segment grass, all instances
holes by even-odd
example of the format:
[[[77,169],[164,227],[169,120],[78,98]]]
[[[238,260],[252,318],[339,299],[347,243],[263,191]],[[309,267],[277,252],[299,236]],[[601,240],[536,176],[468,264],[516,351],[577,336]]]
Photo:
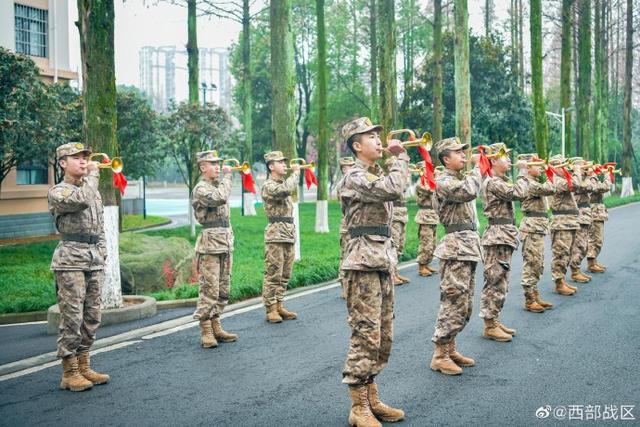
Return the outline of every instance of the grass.
[[[56,302],[54,282],[49,266],[57,241],[44,241],[4,246],[0,247],[0,313],[12,313],[45,310]],[[335,202],[329,202],[330,234],[318,234],[314,233],[315,215],[315,203],[300,204],[301,228],[301,245],[302,261],[295,263],[290,288],[318,283],[336,278],[338,274],[339,248],[338,232],[340,217],[339,205]],[[258,208],[258,216],[242,217],[239,209],[232,209],[232,223],[236,237],[230,300],[237,301],[260,294],[263,274],[263,233],[266,222],[262,209]],[[414,203],[409,203],[409,220],[403,261],[414,259],[417,253],[417,226],[413,221],[417,208]],[[198,285],[183,284],[151,295],[160,300],[180,299],[197,297]],[[194,245],[195,239],[189,238],[189,226],[171,229],[145,232],[145,234],[165,237],[176,236],[186,238]],[[617,194],[604,200],[608,208],[640,200],[640,194],[622,199]],[[486,226],[480,202],[477,203],[481,230]],[[521,217],[521,212],[517,209],[517,222]],[[443,230],[440,225],[438,235],[442,236]]]
[[[123,231],[127,231],[139,229],[149,227],[166,223],[170,222],[170,219],[165,217],[159,216],[155,216],[147,215],[147,219],[143,218],[143,215],[125,215],[123,219]]]

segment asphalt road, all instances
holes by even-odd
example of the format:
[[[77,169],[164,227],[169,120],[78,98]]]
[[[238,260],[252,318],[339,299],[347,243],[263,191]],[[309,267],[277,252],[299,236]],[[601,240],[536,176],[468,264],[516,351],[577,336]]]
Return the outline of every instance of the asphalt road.
[[[502,317],[504,323],[519,330],[512,343],[498,343],[481,338],[482,323],[478,316],[481,270],[477,275],[476,308],[472,320],[458,339],[460,351],[476,359],[475,368],[466,368],[462,377],[448,377],[429,370],[432,348],[430,341],[439,301],[438,277],[417,278],[415,266],[403,271],[413,282],[397,289],[394,348],[389,365],[378,379],[383,399],[406,410],[407,418],[401,425],[534,425],[539,424],[600,425],[602,421],[586,421],[587,405],[599,406],[599,417],[604,416],[604,405],[616,405],[618,424],[630,425],[639,421],[620,421],[620,405],[635,405],[631,415],[640,418],[640,370],[636,367],[640,348],[640,233],[638,229],[640,203],[612,211],[606,227],[606,243],[600,261],[610,268],[570,298],[551,293],[552,286],[548,269],[541,284],[543,296],[557,305],[554,309],[541,315],[522,311],[522,293],[519,284],[521,252],[515,253],[511,289]],[[267,324],[260,309],[225,318],[224,327],[240,335],[240,341],[207,350],[198,347],[198,328],[191,328],[93,356],[94,366],[111,374],[112,382],[83,393],[59,392],[60,367],[49,368],[0,383],[0,424],[5,425],[236,425],[241,426],[346,425],[350,405],[346,387],[339,382],[348,342],[345,306],[336,287],[292,300],[286,305],[299,313],[300,319],[276,325]],[[552,415],[542,421],[535,418],[536,409],[548,405],[554,411],[559,406],[583,405],[583,421],[556,421]]]

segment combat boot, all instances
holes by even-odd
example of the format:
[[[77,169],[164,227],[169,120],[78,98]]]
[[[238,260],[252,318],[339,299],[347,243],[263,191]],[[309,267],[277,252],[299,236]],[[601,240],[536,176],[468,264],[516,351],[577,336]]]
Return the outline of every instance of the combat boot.
[[[527,311],[533,312],[536,313],[541,313],[545,311],[544,307],[539,304],[535,298],[533,291],[527,291],[529,292],[525,292],[525,303],[523,308]]]
[[[458,375],[463,372],[462,368],[455,363],[451,358],[449,354],[449,343],[442,344],[440,343],[435,343],[435,347],[430,366],[431,369],[448,375]]]
[[[575,290],[574,290],[567,286],[566,281],[562,278],[560,279],[556,279],[555,282],[555,292],[561,295],[569,296],[575,294]]]
[[[500,342],[508,342],[512,340],[512,336],[504,331],[500,326],[499,322],[495,319],[484,319],[484,327],[483,336],[488,339],[494,340]]]
[[[508,334],[512,336],[516,336],[516,330],[508,327],[503,324],[498,320],[498,325],[501,330]]]
[[[595,260],[595,264],[601,269],[604,271],[608,270],[607,269],[606,267]]]
[[[588,266],[587,270],[592,273],[603,273],[606,271],[605,270],[602,266],[597,263],[595,258],[588,258]]]
[[[351,409],[348,420],[350,427],[382,427],[381,423],[376,419],[371,410],[368,398],[368,390],[366,386],[362,385],[358,386],[350,386],[349,391],[352,403]]]
[[[448,353],[451,359],[454,363],[461,367],[471,367],[475,366],[475,362],[473,358],[466,357],[459,353],[456,349],[455,339],[449,343]]]
[[[418,274],[424,277],[429,276],[433,273],[432,272],[426,264],[419,264]]]
[[[438,269],[434,268],[430,266],[427,266],[427,267],[432,273],[433,274],[438,274]]]
[[[109,375],[93,371],[90,366],[90,357],[88,352],[82,352],[84,353],[79,353],[77,358],[78,360],[79,371],[82,376],[93,383],[94,385],[98,385],[107,383],[110,379]]]
[[[211,320],[212,330],[213,328],[213,334],[217,341],[224,342],[232,342],[236,341],[238,337],[236,334],[228,333],[222,328],[220,318],[217,316]]]
[[[270,306],[266,306],[266,318],[267,322],[272,323],[281,323],[283,320],[279,313],[278,314],[277,305],[276,306],[275,304]]]
[[[283,302],[281,301],[277,303],[277,311],[280,317],[284,320],[292,320],[297,318],[297,313],[289,311],[283,307]]]
[[[569,283],[563,278],[563,282],[564,286],[576,292],[578,291],[578,287]]]
[[[398,273],[396,273],[397,278],[404,284],[409,283],[410,283],[410,279],[406,278],[408,277],[403,276]]]
[[[59,388],[64,390],[68,389],[75,392],[90,389],[94,384],[79,373],[78,362],[76,356],[70,356],[62,359],[62,361],[63,373]]]
[[[589,280],[589,278],[583,275],[583,274],[580,270],[580,268],[573,268],[572,266],[571,280],[578,283],[587,283]]]
[[[545,310],[552,309],[554,305],[551,303],[541,299],[540,296],[539,292],[536,288],[533,292],[534,297],[537,303],[545,309]]]
[[[199,321],[201,333],[201,340],[200,340],[202,348],[214,348],[218,346],[218,344],[213,334],[211,322],[209,319],[203,319]]]
[[[384,422],[397,422],[403,420],[405,415],[403,410],[391,407],[380,401],[378,393],[377,385],[373,382],[366,385],[368,393],[368,399],[371,410],[375,417]]]

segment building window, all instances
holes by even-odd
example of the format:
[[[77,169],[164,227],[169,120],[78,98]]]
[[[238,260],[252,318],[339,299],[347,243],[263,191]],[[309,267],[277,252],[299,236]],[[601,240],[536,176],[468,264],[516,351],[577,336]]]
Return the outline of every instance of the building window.
[[[17,172],[16,184],[21,185],[33,185],[48,184],[48,168],[46,162],[30,161],[18,165]]]
[[[27,6],[19,4],[14,4],[15,14],[15,28],[16,52],[28,55],[40,57],[48,57],[48,11],[46,10]]]

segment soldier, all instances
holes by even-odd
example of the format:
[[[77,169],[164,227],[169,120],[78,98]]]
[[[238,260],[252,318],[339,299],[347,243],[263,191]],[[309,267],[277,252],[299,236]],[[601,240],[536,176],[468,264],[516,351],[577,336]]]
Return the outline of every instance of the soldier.
[[[604,223],[608,218],[607,210],[603,202],[603,194],[609,191],[609,177],[604,173],[600,181],[592,169],[589,179],[590,179],[592,187],[592,191],[590,195],[591,210],[592,216],[592,224],[589,231],[587,258],[588,264],[588,271],[592,273],[604,273],[607,268],[597,262],[597,258],[602,248],[604,236]]]
[[[468,144],[461,144],[457,136],[439,141],[435,146],[439,159],[446,169],[436,179],[436,203],[438,216],[445,229],[445,235],[436,248],[434,255],[440,259],[440,306],[432,339],[435,348],[430,367],[434,370],[450,375],[462,374],[462,367],[470,367],[475,365],[475,361],[457,352],[455,339],[469,321],[471,315],[475,283],[475,273],[477,264],[482,258],[480,239],[477,232],[475,211],[470,203],[476,199],[480,189],[482,178],[476,166],[467,176],[463,172],[468,161],[464,150],[469,148]],[[472,160],[476,164],[479,156],[473,155]]]
[[[558,294],[568,296],[575,294],[577,288],[570,285],[566,282],[565,277],[571,258],[571,250],[576,233],[580,226],[578,220],[579,211],[573,195],[575,188],[581,182],[569,182],[560,169],[567,165],[565,159],[560,155],[555,155],[549,159],[550,166],[556,168],[554,180],[555,193],[551,198],[550,206],[552,211],[552,217],[550,225],[552,246],[552,258],[551,267],[552,277],[555,283],[555,290]]]
[[[108,375],[91,370],[89,351],[96,337],[96,332],[101,320],[101,290],[104,279],[104,267],[106,252],[102,200],[98,191],[99,173],[97,162],[89,161],[90,150],[79,143],[68,143],[57,147],[56,156],[59,165],[64,172],[63,181],[51,188],[48,193],[48,206],[61,237],[52,258],[51,269],[54,273],[60,314],[60,321],[56,355],[62,359],[63,372],[60,388],[75,391],[81,391],[109,381]]]
[[[517,227],[516,229],[513,200],[524,200],[528,190],[527,167],[525,160],[518,160],[517,165],[519,173],[514,184],[505,174],[511,169],[510,151],[504,143],[496,143],[489,146],[493,154],[490,161],[493,177],[486,179],[483,184],[484,213],[488,220],[488,225],[482,237],[481,241],[484,251],[484,284],[481,296],[480,317],[484,319],[483,337],[500,342],[510,342],[516,331],[503,325],[499,319],[508,292],[509,276],[513,252],[519,247]]]
[[[264,155],[269,175],[262,187],[262,197],[264,204],[264,211],[269,220],[265,230],[264,238],[265,244],[265,270],[262,295],[266,310],[266,320],[270,323],[279,323],[283,320],[297,319],[297,314],[285,309],[283,305],[284,296],[292,272],[294,259],[295,229],[293,214],[293,202],[291,196],[295,192],[299,177],[300,166],[296,164],[291,166],[292,173],[285,181],[285,176],[287,172],[286,159],[281,151],[272,151]]]
[[[380,401],[375,378],[387,364],[392,347],[394,292],[391,274],[397,263],[397,253],[390,238],[393,206],[392,202],[401,198],[408,184],[408,156],[398,140],[390,141],[387,151],[398,158],[390,164],[388,176],[384,176],[381,169],[375,162],[381,158],[383,151],[379,134],[383,127],[372,123],[368,118],[364,117],[348,122],[342,129],[342,134],[357,160],[345,177],[341,192],[341,202],[350,238],[346,244],[342,266],[347,287],[348,322],[351,329],[350,345],[343,372],[343,383],[348,385],[352,403],[349,419],[350,426],[380,426],[378,419],[387,422],[395,422],[404,419],[404,411],[386,405]]]
[[[523,267],[521,283],[524,291],[525,300],[524,309],[528,311],[539,313],[552,308],[553,304],[541,299],[537,285],[544,269],[544,240],[548,230],[549,220],[547,216],[547,208],[544,197],[555,194],[555,188],[552,181],[548,180],[541,182],[542,174],[542,166],[529,166],[527,178],[529,186],[526,197],[521,203],[521,209],[523,213],[519,231],[522,244]],[[526,154],[521,156],[527,162],[544,162],[534,154]]]
[[[344,275],[341,266],[344,256],[344,249],[349,238],[348,231],[343,215],[340,225],[340,260],[339,279],[342,285],[341,298],[346,300],[346,284],[344,280]],[[338,200],[340,200],[341,190],[344,183],[344,178],[349,170],[355,163],[353,157],[350,156],[346,157],[339,158],[339,164],[341,169],[342,177],[336,185],[336,191]]]
[[[580,226],[576,234],[571,250],[571,259],[570,263],[571,271],[571,280],[580,283],[586,283],[590,281],[592,277],[583,273],[580,268],[582,262],[587,254],[588,244],[588,236],[592,221],[591,217],[590,196],[592,192],[591,180],[586,177],[585,173],[588,165],[581,157],[575,157],[570,159],[574,166],[581,166],[573,168],[573,175],[576,182],[574,195],[579,211],[578,222]]]
[[[217,347],[218,342],[232,342],[237,340],[237,335],[224,331],[221,326],[220,317],[228,301],[230,286],[234,237],[230,222],[230,211],[228,203],[232,185],[231,170],[229,166],[222,166],[222,180],[220,176],[222,159],[218,155],[217,150],[197,152],[197,160],[202,176],[200,181],[194,188],[192,194],[192,203],[195,219],[204,227],[195,245],[199,279],[199,297],[193,317],[199,321],[201,332],[201,346],[205,348]]]
[[[408,221],[408,211],[406,205],[406,199],[404,193],[401,198],[393,201],[393,209],[391,230],[392,234],[392,241],[396,249],[398,262],[400,261],[403,253],[406,239],[406,225]],[[399,274],[398,270],[396,268],[392,273],[393,285],[402,285],[410,282],[410,279]],[[385,167],[388,169],[397,160],[391,157],[385,161]]]
[[[438,217],[435,210],[434,201],[434,193],[426,182],[423,184],[419,179],[416,185],[416,202],[419,209],[416,214],[415,221],[418,226],[418,235],[419,243],[417,260],[419,265],[418,274],[421,276],[429,276],[433,274],[437,274],[438,270],[429,266],[433,259],[433,255],[437,241],[437,231]],[[416,164],[419,168],[425,168],[425,162],[421,161]]]

